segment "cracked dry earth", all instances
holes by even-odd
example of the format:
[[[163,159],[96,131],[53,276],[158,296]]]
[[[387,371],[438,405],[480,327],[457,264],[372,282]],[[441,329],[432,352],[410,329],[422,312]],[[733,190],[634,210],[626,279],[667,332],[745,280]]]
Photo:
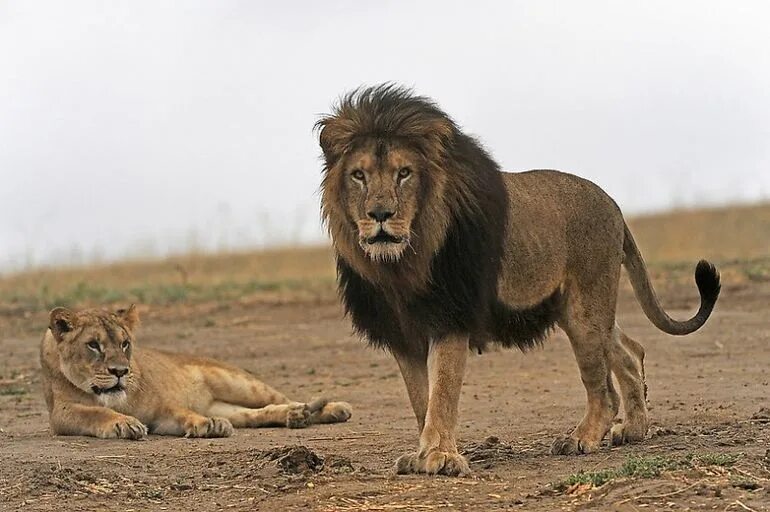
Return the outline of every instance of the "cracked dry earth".
[[[475,477],[463,479],[394,476],[391,466],[396,457],[416,444],[416,427],[396,365],[386,354],[366,348],[353,334],[335,301],[244,301],[144,308],[138,344],[215,356],[244,367],[299,400],[323,394],[353,403],[355,416],[347,423],[296,430],[276,429],[238,430],[231,439],[195,440],[152,436],[144,442],[108,441],[79,437],[52,437],[48,431],[37,360],[38,341],[46,320],[45,312],[0,311],[0,510],[197,510],[523,510],[770,510],[770,323],[768,319],[770,281],[725,286],[714,316],[698,334],[675,339],[657,331],[644,317],[626,285],[621,293],[618,319],[624,330],[645,345],[652,433],[644,443],[576,457],[550,456],[550,441],[576,424],[584,408],[584,391],[565,335],[556,331],[542,349],[525,355],[514,351],[493,352],[471,359],[461,402],[460,445],[469,460]],[[650,474],[617,477],[597,486],[574,477],[618,468],[633,457],[700,461]],[[694,285],[661,285],[659,291],[672,315],[687,317],[698,304]],[[709,463],[728,458],[730,464]]]

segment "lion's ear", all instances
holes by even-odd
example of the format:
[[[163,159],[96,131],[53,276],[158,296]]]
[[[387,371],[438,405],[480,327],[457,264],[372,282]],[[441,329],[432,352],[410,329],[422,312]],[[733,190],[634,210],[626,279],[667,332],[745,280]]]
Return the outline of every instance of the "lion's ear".
[[[423,150],[428,154],[431,159],[438,159],[446,155],[447,149],[454,143],[455,129],[453,122],[449,119],[444,117],[438,117],[425,120],[417,120],[414,125],[408,127],[414,135],[414,139],[418,141],[423,140],[428,143],[423,145]]]
[[[124,322],[129,329],[133,331],[140,324],[139,315],[136,306],[132,304],[126,309],[120,309],[116,311],[116,315]]]
[[[316,125],[320,130],[319,143],[323,152],[327,167],[331,167],[342,155],[348,148],[351,141],[355,133],[355,127],[345,120],[339,117],[327,117],[319,121]]]
[[[73,330],[75,323],[75,314],[67,308],[61,307],[56,307],[49,314],[49,328],[57,342],[62,342],[64,334]]]

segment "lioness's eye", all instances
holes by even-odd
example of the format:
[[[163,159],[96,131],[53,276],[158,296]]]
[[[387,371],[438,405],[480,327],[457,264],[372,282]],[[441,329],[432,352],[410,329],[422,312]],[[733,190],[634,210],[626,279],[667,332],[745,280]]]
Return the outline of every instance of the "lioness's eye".
[[[355,179],[359,181],[363,181],[365,177],[363,171],[357,169],[351,172],[351,176]]]
[[[401,168],[398,172],[398,175],[399,179],[403,179],[408,177],[411,173],[411,169],[407,167],[403,167],[405,168]]]
[[[129,340],[125,340],[122,344],[122,348],[125,352],[130,346],[130,342]]]
[[[98,341],[92,340],[87,343],[87,347],[92,350],[99,352],[102,350]]]

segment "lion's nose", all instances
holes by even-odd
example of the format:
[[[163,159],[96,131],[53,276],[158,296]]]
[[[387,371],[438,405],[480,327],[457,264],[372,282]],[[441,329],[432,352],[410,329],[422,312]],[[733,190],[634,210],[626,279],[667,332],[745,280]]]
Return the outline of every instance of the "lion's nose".
[[[394,212],[382,207],[377,207],[367,213],[368,216],[378,222],[384,222],[388,219],[394,215]]]
[[[127,374],[129,370],[128,371],[128,367],[124,366],[116,366],[112,367],[109,367],[108,370],[109,373],[119,378]]]

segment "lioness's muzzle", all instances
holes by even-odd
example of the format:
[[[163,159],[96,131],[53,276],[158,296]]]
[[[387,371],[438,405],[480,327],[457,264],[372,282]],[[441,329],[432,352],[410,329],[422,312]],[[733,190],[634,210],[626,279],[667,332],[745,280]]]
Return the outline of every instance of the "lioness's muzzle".
[[[94,385],[91,386],[91,389],[94,394],[99,395],[103,394],[116,393],[124,390],[126,388],[119,382],[113,386],[108,388],[104,388]]]

